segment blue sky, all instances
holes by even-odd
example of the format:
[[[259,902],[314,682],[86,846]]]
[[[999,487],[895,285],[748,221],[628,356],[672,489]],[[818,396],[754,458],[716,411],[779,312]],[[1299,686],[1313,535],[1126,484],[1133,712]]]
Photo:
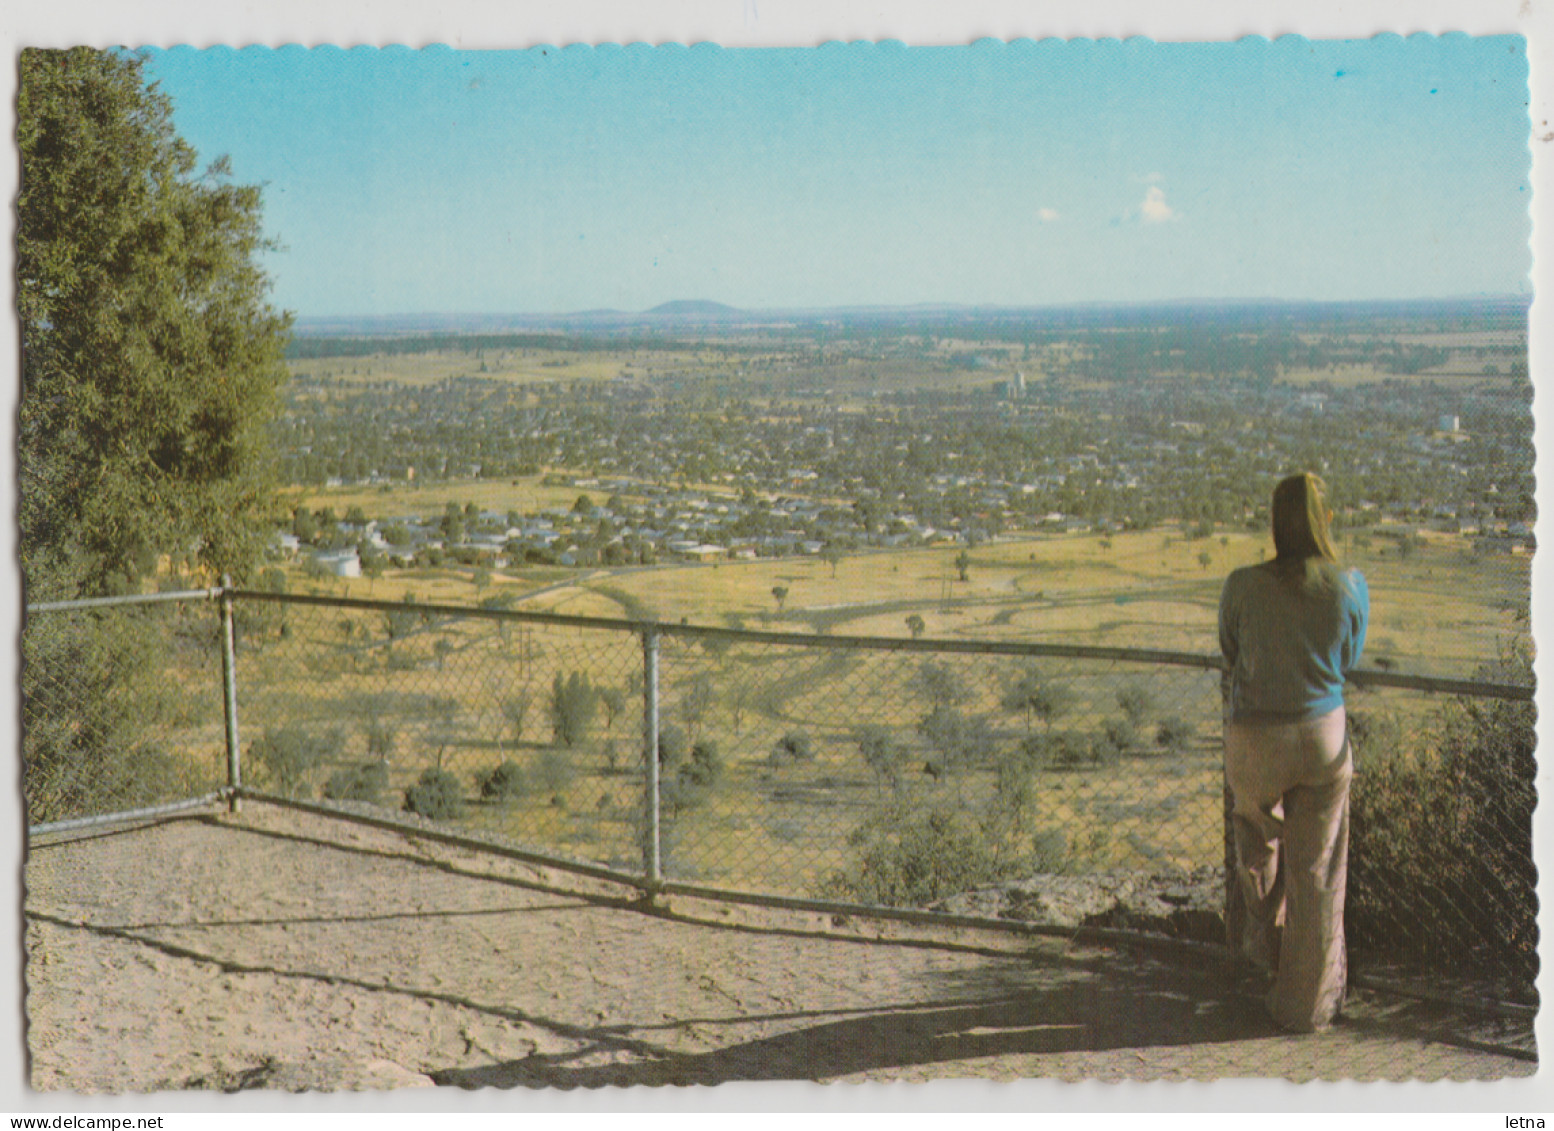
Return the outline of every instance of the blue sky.
[[[1124,41],[1026,41],[958,47],[840,44],[814,49],[575,47],[513,51],[299,48],[152,51],[148,71],[174,100],[177,127],[206,159],[229,153],[237,179],[264,185],[266,228],[286,249],[267,258],[277,304],[306,317],[361,314],[561,312],[606,307],[638,311],[671,299],[710,299],[748,308],[943,302],[1025,305],[1202,298],[1369,299],[1526,292],[1530,255],[1527,65],[1520,38],[1452,36],[1327,42],[1288,38],[1199,45]]]

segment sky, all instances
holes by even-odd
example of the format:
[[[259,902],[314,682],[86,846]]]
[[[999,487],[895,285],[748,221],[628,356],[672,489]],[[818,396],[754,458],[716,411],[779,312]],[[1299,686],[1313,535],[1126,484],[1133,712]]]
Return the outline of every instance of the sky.
[[[1210,44],[1050,40],[935,47],[858,43],[799,49],[621,46],[461,52],[446,48],[176,48],[148,54],[148,73],[173,100],[176,126],[206,159],[229,154],[237,181],[263,185],[266,229],[284,248],[266,257],[276,304],[305,318],[355,315],[557,313],[604,308],[639,311],[670,300],[705,299],[749,309],[930,303],[1022,305],[1203,299],[1391,299],[1530,292],[1528,67],[1522,38],[1415,35],[1347,41],[1251,38]]]

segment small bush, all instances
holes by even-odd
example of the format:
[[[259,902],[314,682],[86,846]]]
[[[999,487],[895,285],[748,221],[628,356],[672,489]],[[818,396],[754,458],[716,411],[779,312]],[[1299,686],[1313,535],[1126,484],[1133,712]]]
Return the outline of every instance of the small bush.
[[[388,768],[380,762],[370,762],[339,771],[332,775],[323,788],[322,794],[325,799],[359,801],[378,804],[388,785]]]
[[[1104,761],[1108,752],[1103,743],[1095,738],[1069,732],[1055,732],[1029,736],[1021,744],[1021,750],[1032,763],[1059,770],[1099,766]]]
[[[849,870],[834,872],[821,889],[827,896],[886,906],[919,907],[959,892],[974,890],[1010,877],[1018,870],[1014,862],[1003,859],[998,842],[962,812],[935,810],[922,815],[893,810],[862,826],[849,840],[860,852],[857,864]]]
[[[689,742],[683,729],[672,725],[661,728],[658,737],[658,762],[663,769],[672,770],[684,763],[689,754]]]
[[[775,766],[788,762],[797,762],[811,760],[815,755],[809,736],[802,732],[788,732],[775,743],[768,760]]]
[[[969,716],[956,709],[937,707],[918,724],[917,731],[926,738],[936,755],[935,761],[941,768],[958,770],[986,764],[992,758],[996,743],[990,727],[985,718],[978,716]]]
[[[554,749],[550,749],[543,752],[540,756],[534,770],[535,778],[540,790],[553,793],[563,791],[571,785],[576,775],[574,765],[569,757]]]
[[[530,696],[527,688],[521,690],[503,699],[501,703],[501,713],[511,735],[510,744],[516,748],[522,741],[530,703]]]
[[[905,754],[888,729],[877,725],[867,725],[855,731],[853,737],[866,764],[883,780],[893,786],[899,783]]]
[[[289,723],[277,729],[267,729],[262,737],[250,747],[250,756],[253,762],[263,768],[266,784],[281,794],[294,795],[305,790],[307,776],[320,764],[337,756],[344,746],[344,736],[338,727],[317,734],[297,723]]]
[[[1120,688],[1116,694],[1117,703],[1127,720],[1136,728],[1141,727],[1148,716],[1155,708],[1153,697],[1147,689],[1136,683],[1129,683]]]
[[[480,795],[484,799],[497,801],[513,799],[522,796],[525,791],[525,777],[522,767],[510,760],[506,760],[480,777],[477,782]]]
[[[417,784],[406,790],[404,805],[405,810],[433,820],[451,820],[462,816],[464,803],[462,790],[455,776],[442,770],[428,769],[421,776]]]
[[[712,785],[722,776],[724,765],[716,743],[710,740],[703,740],[696,743],[692,748],[689,762],[680,767],[678,775],[681,781],[693,786],[707,787]]]
[[[1157,746],[1173,751],[1179,751],[1186,747],[1195,737],[1195,729],[1192,724],[1178,716],[1170,716],[1161,722],[1156,730],[1155,741]]]
[[[1123,717],[1109,720],[1103,726],[1103,742],[1109,750],[1118,754],[1124,753],[1138,746],[1140,736],[1137,728],[1130,718]]]
[[[397,738],[397,731],[392,724],[380,718],[374,717],[367,724],[366,733],[367,753],[372,757],[381,761],[387,761],[393,752]]]

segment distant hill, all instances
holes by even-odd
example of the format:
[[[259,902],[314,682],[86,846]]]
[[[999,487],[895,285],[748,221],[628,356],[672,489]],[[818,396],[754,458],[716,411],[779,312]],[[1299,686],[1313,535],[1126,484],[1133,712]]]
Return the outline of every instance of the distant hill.
[[[742,316],[744,312],[734,307],[708,300],[673,300],[659,305],[647,311],[647,315],[662,316],[727,317],[732,316]]]

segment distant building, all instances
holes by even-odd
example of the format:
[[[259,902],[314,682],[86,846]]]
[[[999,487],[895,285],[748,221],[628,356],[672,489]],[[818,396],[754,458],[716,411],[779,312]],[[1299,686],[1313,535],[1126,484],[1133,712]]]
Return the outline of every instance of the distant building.
[[[361,574],[361,562],[356,550],[343,550],[345,551],[321,552],[314,555],[315,559],[323,569],[340,578],[359,578]]]

